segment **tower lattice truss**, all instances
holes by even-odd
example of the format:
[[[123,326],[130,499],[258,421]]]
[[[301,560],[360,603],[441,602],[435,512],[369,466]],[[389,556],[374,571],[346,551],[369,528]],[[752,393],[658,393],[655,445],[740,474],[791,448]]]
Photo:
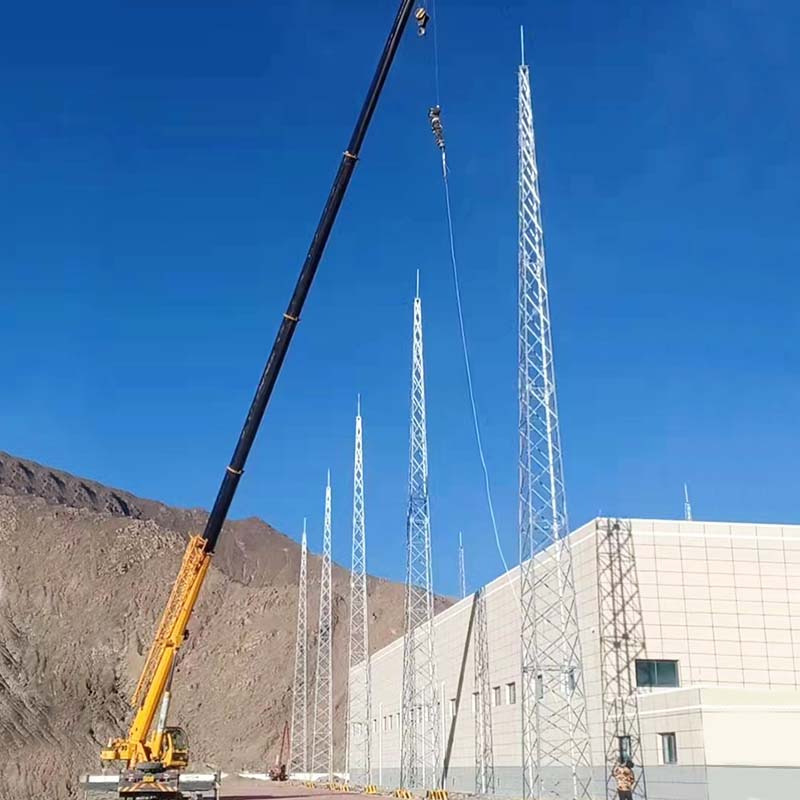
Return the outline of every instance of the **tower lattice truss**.
[[[407,519],[407,564],[405,606],[405,629],[402,696],[401,769],[401,786],[414,790],[439,787],[441,774],[440,755],[439,711],[436,693],[431,554],[425,396],[421,301],[418,290],[414,304],[409,479],[409,501]]]
[[[307,722],[307,534],[304,520],[301,548],[301,555],[299,579],[294,678],[293,682],[290,754],[288,765],[288,773],[304,773],[308,771]]]
[[[519,272],[519,529],[521,588],[522,715],[523,797],[541,800],[589,798],[591,786],[590,748],[571,550],[567,542],[568,525],[564,487],[540,201],[528,66],[519,67]]]
[[[636,779],[633,795],[637,800],[646,800],[647,795],[635,677],[636,660],[643,656],[645,644],[642,611],[636,567],[631,521],[617,519],[602,519],[597,521],[596,536],[600,645],[601,649],[601,680],[604,736],[605,788],[607,800],[617,800],[616,782],[611,772],[620,759],[630,758],[634,762]]]
[[[475,594],[475,619],[473,631],[474,666],[474,680],[473,697],[477,707],[473,709],[475,724],[475,793],[480,795],[494,794],[495,788],[492,721],[487,612],[486,607],[486,591],[484,586]]]
[[[352,562],[350,591],[349,666],[347,742],[347,768],[351,783],[358,785],[371,785],[370,744],[371,693],[368,630],[368,608],[367,585],[362,421],[359,405],[355,426]]]
[[[331,610],[331,497],[330,474],[328,476],[325,497],[322,562],[321,568],[318,640],[313,713],[314,717],[310,771],[325,776],[331,781],[333,752],[332,743],[332,704],[331,657],[332,633]]]

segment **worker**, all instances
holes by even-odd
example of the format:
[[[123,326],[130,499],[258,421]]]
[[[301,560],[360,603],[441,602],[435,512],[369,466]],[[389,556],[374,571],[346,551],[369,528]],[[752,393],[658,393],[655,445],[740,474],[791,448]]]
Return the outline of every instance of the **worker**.
[[[619,800],[633,800],[633,789],[635,782],[635,777],[633,769],[633,761],[629,759],[626,760],[620,759],[619,763],[614,768],[612,774],[616,781]]]
[[[428,114],[432,130],[437,146],[440,150],[444,150],[445,146],[444,140],[443,127],[441,119],[441,107],[437,105],[430,108]]]

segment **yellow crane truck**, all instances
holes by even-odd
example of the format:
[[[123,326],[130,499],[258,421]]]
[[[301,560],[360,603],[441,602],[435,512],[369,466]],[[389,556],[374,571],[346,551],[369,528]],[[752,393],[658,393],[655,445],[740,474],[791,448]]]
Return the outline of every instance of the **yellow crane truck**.
[[[181,776],[190,759],[187,738],[182,728],[167,726],[172,677],[178,652],[186,636],[188,624],[225,522],[248,456],[269,401],[326,245],[351,178],[367,131],[411,13],[413,0],[401,0],[400,4],[350,140],[341,161],[289,303],[282,319],[232,457],[226,469],[214,504],[202,534],[190,537],[178,576],[171,592],[132,699],[135,713],[127,736],[111,740],[101,753],[102,763],[119,767],[119,775],[114,777],[119,797],[151,800],[187,797],[187,783],[181,784]],[[423,6],[415,12],[418,35],[424,35],[429,16]],[[86,778],[87,791],[92,788],[92,778]]]

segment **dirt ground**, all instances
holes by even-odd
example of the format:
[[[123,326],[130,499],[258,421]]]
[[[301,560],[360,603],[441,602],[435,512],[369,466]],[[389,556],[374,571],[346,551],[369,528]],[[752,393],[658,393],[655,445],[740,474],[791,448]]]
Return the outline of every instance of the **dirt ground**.
[[[300,785],[285,783],[275,783],[229,776],[223,780],[221,796],[225,800],[296,800],[300,798],[314,798],[314,800],[332,800],[346,797],[363,796],[357,793],[332,792],[321,789],[310,789]]]
[[[99,752],[109,739],[126,733],[132,716],[129,700],[178,569],[189,531],[203,530],[204,512],[177,509],[0,453],[0,800],[75,800],[80,796],[78,776],[99,770]],[[205,771],[208,763],[260,771],[275,762],[285,721],[291,716],[300,545],[257,519],[228,523],[197,606],[176,668],[170,723],[187,729],[194,771]],[[335,760],[343,762],[350,581],[349,571],[333,566],[333,680]],[[369,578],[370,644],[377,649],[402,633],[403,585]],[[309,663],[313,668],[317,634],[320,558],[309,557]],[[333,535],[350,536],[343,523]],[[319,518],[312,538],[319,542]]]

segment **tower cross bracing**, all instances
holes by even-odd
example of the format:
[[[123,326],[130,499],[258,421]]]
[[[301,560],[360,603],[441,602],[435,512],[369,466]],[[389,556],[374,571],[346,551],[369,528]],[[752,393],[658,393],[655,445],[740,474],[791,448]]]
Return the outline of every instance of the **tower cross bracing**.
[[[473,697],[476,706],[473,710],[475,722],[475,793],[479,795],[494,794],[495,790],[491,699],[489,664],[488,629],[486,603],[486,590],[483,586],[475,595],[475,621],[473,631],[474,669],[474,680]]]
[[[434,643],[432,578],[424,369],[421,302],[418,277],[413,313],[411,412],[409,465],[409,493],[407,519],[407,568],[406,579],[402,703],[401,760],[401,787],[412,790],[438,788],[441,780],[439,712],[436,689]]]
[[[368,626],[368,606],[366,560],[366,546],[362,420],[359,400],[355,425],[353,512],[352,543],[352,563],[350,589],[349,667],[347,740],[347,769],[351,783],[358,785],[371,785],[370,753],[371,739],[370,733],[371,695]]]
[[[319,618],[313,715],[314,719],[310,771],[327,777],[329,782],[332,778],[333,740],[332,735],[332,684],[331,675],[332,653],[331,586],[331,496],[330,473],[329,471],[325,493],[325,501],[323,535],[323,546],[321,566]]]
[[[522,678],[521,682],[523,798],[541,800],[590,797],[591,776],[589,739],[571,549],[567,541],[568,526],[556,394],[552,339],[529,73],[523,57],[518,71],[519,153],[519,519]]]
[[[643,764],[641,734],[635,676],[636,660],[645,654],[644,626],[635,558],[632,525],[629,520],[601,519],[596,522],[596,541],[598,588],[598,610],[605,769],[605,793],[608,800],[617,800],[617,790],[612,771],[621,758],[634,760],[636,783],[633,790],[634,800],[647,800],[645,768]]]
[[[298,588],[298,610],[297,614],[295,660],[292,700],[290,751],[288,766],[288,773],[304,773],[308,771],[307,710],[308,661],[307,656],[307,542],[306,523],[304,519],[301,546],[301,555]]]

